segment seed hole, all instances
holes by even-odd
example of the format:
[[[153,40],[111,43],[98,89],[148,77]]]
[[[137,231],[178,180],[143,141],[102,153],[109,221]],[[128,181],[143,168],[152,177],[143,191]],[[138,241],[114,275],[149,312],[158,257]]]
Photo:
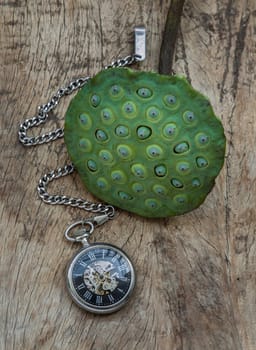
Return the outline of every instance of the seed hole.
[[[183,183],[179,180],[175,178],[173,178],[172,180],[171,178],[171,183],[173,187],[178,188],[183,188]]]
[[[143,98],[148,98],[152,96],[152,91],[149,89],[144,87],[139,89],[138,88],[137,93],[138,95]]]
[[[100,141],[105,141],[109,138],[108,137],[105,131],[104,131],[100,129],[98,129],[97,131],[96,129],[95,135],[97,140]]]
[[[185,113],[184,111],[183,118],[186,123],[191,123],[195,121],[196,119],[196,118],[193,112],[191,111],[186,111]]]
[[[168,138],[172,138],[176,133],[176,125],[173,123],[169,123],[165,125],[163,129],[163,135]]]
[[[119,197],[123,200],[131,200],[134,198],[132,196],[125,192],[121,191],[118,192]]]
[[[115,130],[115,134],[120,137],[126,137],[129,133],[129,129],[128,127],[123,125],[118,125],[120,126],[117,126]]]
[[[186,142],[182,142],[178,144],[174,147],[174,152],[178,154],[184,153],[188,151],[189,149],[189,144]]]
[[[155,175],[159,177],[164,177],[167,173],[167,169],[165,165],[157,165],[154,169]]]
[[[100,99],[99,95],[93,94],[95,95],[92,95],[91,99],[91,103],[93,107],[97,107],[100,103]]]
[[[151,136],[152,132],[151,128],[150,128],[146,126],[140,126],[137,128],[137,132],[136,132],[139,139],[143,140],[149,138]]]
[[[97,171],[98,168],[96,163],[95,161],[90,159],[90,160],[87,161],[87,166],[90,171],[93,172]]]
[[[197,159],[196,157],[196,162],[198,167],[201,168],[203,168],[207,166],[208,165],[208,161],[203,157],[198,157]]]

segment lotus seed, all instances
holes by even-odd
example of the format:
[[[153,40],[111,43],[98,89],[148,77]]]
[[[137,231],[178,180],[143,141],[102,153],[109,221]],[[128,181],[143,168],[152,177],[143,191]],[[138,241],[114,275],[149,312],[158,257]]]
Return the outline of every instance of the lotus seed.
[[[146,199],[145,204],[147,207],[154,210],[158,208],[160,205],[158,201],[154,199]]]
[[[164,165],[159,165],[155,167],[154,171],[156,176],[160,177],[164,177],[166,175],[167,171],[166,166]]]
[[[178,163],[177,168],[178,171],[182,173],[184,173],[188,171],[190,167],[189,164],[190,163],[184,162],[180,162],[182,163]]]
[[[182,188],[183,187],[183,183],[179,180],[174,178],[172,180],[171,178],[171,183],[174,187],[178,188]]]
[[[98,187],[102,190],[107,190],[109,186],[108,187],[108,183],[106,179],[102,177],[101,177],[99,178],[98,178],[96,183]]]
[[[80,139],[79,144],[81,150],[86,152],[90,152],[92,148],[91,142],[87,139],[83,138],[84,139]]]
[[[152,93],[150,89],[146,88],[141,88],[137,90],[137,94],[141,97],[144,98],[148,98],[152,96]]]
[[[93,160],[88,160],[87,165],[88,169],[93,172],[97,171],[98,167],[97,169],[97,165],[95,161]]]
[[[99,156],[101,160],[105,163],[111,163],[113,160],[113,155],[107,150],[102,150],[99,152]]]
[[[138,183],[134,183],[132,186],[133,191],[136,193],[140,193],[144,192],[144,188],[142,184]]]
[[[119,192],[118,193],[119,197],[123,200],[131,200],[132,199],[132,195],[131,197],[128,193],[121,191]]]
[[[174,200],[179,204],[184,204],[186,201],[186,197],[183,195],[179,195],[175,196]]]
[[[173,123],[168,123],[168,124],[164,126],[163,131],[163,135],[168,138],[172,138],[175,135],[176,131],[176,125]]]
[[[195,187],[200,187],[201,183],[199,179],[198,178],[194,178],[193,180],[192,178],[192,186]]]
[[[190,123],[194,122],[195,120],[195,116],[193,112],[191,111],[187,111],[183,114],[183,118],[185,122]]]
[[[91,99],[91,103],[93,107],[97,107],[100,103],[100,97],[98,95],[94,94],[95,95],[92,95]]]
[[[181,154],[179,153],[184,153],[189,150],[189,146],[187,142],[183,142],[175,146],[174,151],[176,153]]]
[[[129,115],[133,115],[135,112],[135,105],[131,102],[126,102],[124,105],[124,109],[125,113],[127,113]]]
[[[171,95],[166,95],[168,96],[165,96],[164,100],[168,106],[169,105],[172,106],[176,104],[177,100],[175,96]]]
[[[115,134],[120,137],[126,137],[129,133],[129,129],[128,127],[123,125],[118,125],[120,126],[117,126],[115,130]]]
[[[119,95],[121,91],[121,87],[117,85],[113,85],[111,88],[111,90],[110,90],[112,95],[114,96],[118,96]]]
[[[109,125],[113,123],[115,119],[111,111],[112,110],[107,109],[103,109],[101,113],[101,119],[103,123]]]
[[[90,116],[86,115],[88,114],[83,113],[79,115],[79,119],[81,124],[83,128],[88,129],[90,129],[92,124],[92,122]]]
[[[105,141],[109,138],[108,137],[105,131],[98,129],[95,134],[97,140],[100,141]]]
[[[111,177],[114,182],[121,183],[125,183],[126,181],[126,176],[124,172],[120,170],[115,170],[111,172]]]
[[[138,138],[142,140],[146,139],[150,137],[152,132],[151,128],[150,128],[146,126],[141,126],[137,128],[137,134]]]
[[[204,145],[208,144],[209,140],[209,137],[207,135],[203,134],[199,134],[197,137],[198,142],[202,145]]]
[[[167,194],[167,190],[164,186],[160,185],[157,185],[157,184],[153,186],[153,191],[157,194],[163,196],[161,195],[165,195]]]
[[[146,169],[143,165],[139,164],[135,164],[133,165],[132,165],[131,169],[133,174],[138,177],[141,178],[145,178],[146,176]]]
[[[150,107],[147,111],[147,116],[148,120],[152,122],[156,122],[159,121],[159,120],[161,116],[159,109],[158,109],[155,107]]]
[[[130,147],[126,145],[118,145],[117,150],[118,155],[122,158],[126,160],[130,158],[131,158],[132,154],[132,151]]]
[[[196,160],[197,166],[200,168],[206,167],[208,165],[208,161],[204,158],[202,157],[198,157]]]
[[[146,150],[147,155],[151,158],[160,158],[158,157],[162,156],[163,152],[162,148],[160,146],[156,145],[151,145],[147,147]]]

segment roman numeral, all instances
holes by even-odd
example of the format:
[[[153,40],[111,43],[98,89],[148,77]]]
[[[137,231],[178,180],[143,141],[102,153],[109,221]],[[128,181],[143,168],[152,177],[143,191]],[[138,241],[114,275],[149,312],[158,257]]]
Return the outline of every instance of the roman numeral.
[[[83,294],[84,299],[89,300],[91,300],[92,296],[92,293],[91,292],[87,290],[84,294],[84,296]]]
[[[114,297],[110,294],[108,294],[108,298],[111,303],[114,303],[115,301]]]
[[[113,263],[120,258],[120,255],[118,254],[116,254],[111,260]]]
[[[127,269],[127,265],[125,264],[123,264],[118,267],[119,271],[123,271]]]
[[[128,282],[130,280],[128,278],[124,276],[120,276],[119,279],[124,282]]]
[[[85,285],[86,284],[82,283],[76,287],[78,288],[76,289],[81,290],[85,288]]]
[[[96,298],[96,304],[102,304],[103,303],[102,296],[97,295]]]
[[[87,265],[84,261],[80,260],[79,263],[81,266],[86,267]]]
[[[95,254],[91,252],[90,253],[89,251],[88,256],[90,260],[95,260],[96,258]]]

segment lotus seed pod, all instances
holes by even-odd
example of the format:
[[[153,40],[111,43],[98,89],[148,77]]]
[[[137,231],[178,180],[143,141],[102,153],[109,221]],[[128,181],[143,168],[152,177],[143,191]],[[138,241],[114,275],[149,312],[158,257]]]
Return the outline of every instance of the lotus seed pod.
[[[223,166],[225,149],[225,137],[221,122],[215,115],[208,99],[192,88],[185,78],[161,75],[151,72],[140,72],[125,68],[114,68],[101,71],[84,86],[72,100],[66,113],[64,133],[65,141],[69,155],[83,182],[87,189],[102,201],[146,217],[165,217],[183,214],[197,208],[204,200],[214,185],[214,181]]]

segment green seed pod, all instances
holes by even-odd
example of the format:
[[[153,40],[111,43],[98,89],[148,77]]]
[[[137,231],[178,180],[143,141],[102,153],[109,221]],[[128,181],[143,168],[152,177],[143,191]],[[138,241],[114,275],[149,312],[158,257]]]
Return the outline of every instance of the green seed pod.
[[[150,72],[140,72],[125,68],[114,68],[101,71],[84,86],[72,100],[66,113],[64,135],[69,155],[87,189],[102,201],[146,217],[165,217],[183,214],[197,208],[204,200],[213,187],[214,181],[223,166],[225,149],[225,136],[221,122],[215,115],[207,98],[193,89],[186,79],[176,76],[165,76]]]

